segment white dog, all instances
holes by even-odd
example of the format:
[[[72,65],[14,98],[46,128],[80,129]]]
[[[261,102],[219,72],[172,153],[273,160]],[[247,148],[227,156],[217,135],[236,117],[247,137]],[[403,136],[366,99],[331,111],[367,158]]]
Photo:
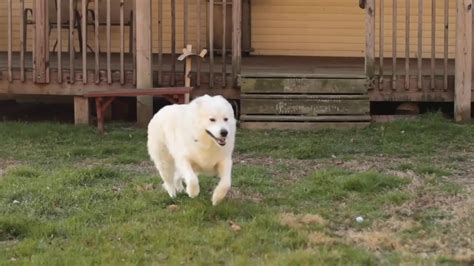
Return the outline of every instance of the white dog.
[[[232,155],[234,147],[236,124],[232,107],[221,95],[213,97],[207,95],[196,98],[189,104],[165,106],[153,117],[148,126],[148,152],[163,180],[163,186],[172,198],[176,197],[176,193],[184,191],[183,180],[186,185],[186,193],[192,198],[196,197],[200,190],[198,178],[199,174],[219,176],[220,180],[214,191],[212,198],[213,205],[218,204],[226,195],[231,185]]]

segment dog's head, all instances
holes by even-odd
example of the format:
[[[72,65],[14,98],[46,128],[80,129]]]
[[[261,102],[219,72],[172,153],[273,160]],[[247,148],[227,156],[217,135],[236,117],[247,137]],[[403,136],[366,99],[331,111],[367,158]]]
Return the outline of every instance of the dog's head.
[[[210,138],[217,144],[224,147],[229,140],[233,141],[235,137],[236,123],[232,107],[228,101],[221,96],[216,96],[212,97],[208,95],[204,95],[195,99],[191,103],[195,109],[193,109],[197,112],[196,116],[198,120],[197,123],[199,128]]]

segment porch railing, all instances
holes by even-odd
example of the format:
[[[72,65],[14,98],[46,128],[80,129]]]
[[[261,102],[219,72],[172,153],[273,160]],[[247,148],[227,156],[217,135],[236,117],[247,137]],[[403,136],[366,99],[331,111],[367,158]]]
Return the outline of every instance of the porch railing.
[[[99,85],[130,86],[137,86],[137,57],[135,0],[51,0],[19,1],[7,0],[7,31],[8,36],[6,72],[10,83],[14,82],[44,84]],[[191,74],[194,87],[206,86],[210,88],[238,86],[237,77],[240,72],[241,42],[241,5],[235,0],[216,1],[212,0],[156,0],[151,7],[153,21],[151,31],[158,35],[156,39],[151,39],[154,59],[153,64],[154,84],[158,86],[180,86],[184,84],[184,66],[176,60],[181,51],[188,44],[193,44],[193,48],[198,51],[205,48],[209,51],[209,57],[196,63]],[[215,8],[221,8],[222,34],[222,48],[217,51],[214,47],[214,24],[216,20],[214,13]],[[228,36],[226,26],[232,16],[232,47],[226,46]],[[20,20],[19,35],[14,34],[15,18]],[[232,12],[228,12],[227,7],[232,7]],[[163,34],[170,34],[168,40]],[[18,48],[12,44],[20,43]],[[33,41],[27,44],[28,39]],[[192,18],[194,23],[190,25]]]
[[[454,72],[449,69],[450,62],[455,58],[451,48],[454,47],[454,39],[449,36],[455,36],[455,27],[451,6],[453,1],[443,0],[441,7],[438,0],[419,0],[415,1],[407,0],[403,1],[397,0],[366,0],[364,4],[366,12],[366,72],[371,82],[368,89],[387,90],[403,90],[407,91],[440,90],[444,91],[453,90],[453,78]],[[442,32],[441,44],[437,35]],[[426,31],[426,24],[429,24],[430,29]],[[427,10],[431,10],[429,14],[425,14]],[[386,55],[387,51],[391,54]]]
[[[472,0],[456,0],[456,2],[449,0],[419,0],[415,1],[407,0],[359,0],[360,6],[365,9],[366,17],[366,53],[365,68],[368,81],[368,88],[379,93],[392,93],[403,89],[405,94],[413,92],[428,98],[437,91],[452,93],[450,99],[454,99],[454,114],[457,121],[470,121],[472,94],[471,89],[472,79]],[[429,56],[426,56],[424,39],[426,32],[424,24],[430,24],[429,33],[430,38],[428,50]],[[398,53],[400,39],[404,40],[401,46],[404,50],[404,66],[400,66],[398,59],[403,56]],[[386,57],[384,53],[387,47],[391,47],[391,67],[386,67]],[[437,34],[442,31],[442,53],[438,53],[437,46]],[[413,28],[413,17],[417,23],[415,41],[410,35]],[[424,21],[425,10],[430,8],[429,22]],[[400,31],[398,21],[400,17],[404,18],[402,29]],[[387,43],[386,38],[386,29],[392,31]],[[411,72],[412,64],[416,64],[416,72]],[[416,46],[416,50],[412,52],[411,47],[414,42]],[[404,31],[404,37],[397,34]],[[378,48],[378,65],[376,54]],[[417,12],[412,12],[415,6]],[[454,52],[450,49],[450,47],[455,48]]]

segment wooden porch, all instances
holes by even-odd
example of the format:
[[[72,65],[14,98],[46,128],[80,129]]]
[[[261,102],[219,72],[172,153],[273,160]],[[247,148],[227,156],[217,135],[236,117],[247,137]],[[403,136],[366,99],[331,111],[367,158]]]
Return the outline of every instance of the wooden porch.
[[[472,12],[465,0],[458,0],[456,17],[449,13],[448,1],[437,8],[445,12],[431,13],[431,42],[426,44],[423,27],[416,28],[419,38],[410,38],[414,16],[419,26],[427,22],[423,20],[423,1],[418,1],[419,7],[418,13],[409,10],[414,2],[407,1],[403,8],[398,7],[395,0],[391,8],[384,7],[390,0],[361,0],[360,5],[365,9],[365,58],[357,57],[268,56],[248,55],[249,32],[243,33],[243,2],[239,0],[215,1],[183,1],[178,11],[176,0],[170,0],[166,9],[162,0],[153,1],[158,5],[152,6],[152,0],[135,1],[129,0],[112,1],[98,0],[56,0],[56,14],[51,15],[51,0],[35,0],[30,20],[27,12],[20,12],[20,34],[13,34],[13,12],[25,10],[25,1],[20,1],[20,8],[12,9],[13,1],[7,0],[7,50],[0,53],[0,95],[68,95],[79,98],[90,91],[189,86],[194,87],[193,96],[205,94],[220,94],[230,99],[249,98],[241,88],[242,82],[250,80],[256,84],[262,84],[257,80],[278,79],[279,84],[290,84],[291,88],[285,88],[285,94],[299,94],[298,99],[307,95],[314,100],[321,95],[340,94],[345,100],[352,92],[340,88],[341,84],[351,85],[346,81],[351,80],[358,86],[357,94],[368,101],[423,102],[454,102],[458,113],[457,120],[467,120],[473,95],[471,91],[472,51]],[[194,54],[207,49],[207,55],[203,60],[194,56],[191,72],[186,75],[192,82],[185,85],[185,64],[177,60],[185,46],[192,44]],[[144,123],[151,117],[151,97],[138,98],[138,120]],[[436,43],[435,33],[439,30],[440,18],[444,19],[442,31],[444,40],[443,44]],[[456,39],[454,56],[448,37],[454,34],[467,37]],[[251,94],[265,94],[264,87],[251,89]],[[397,19],[405,16],[404,29],[400,30]],[[64,15],[61,5],[70,7]],[[448,23],[456,19],[455,30]],[[159,34],[156,38],[151,37],[154,30]],[[334,91],[326,90],[328,82]],[[278,95],[278,99],[288,99],[283,95]],[[103,15],[89,17],[89,13]],[[50,42],[58,42],[54,49]],[[363,107],[360,114],[368,114]],[[115,31],[116,39],[113,43],[112,36]],[[389,27],[391,35],[384,33]],[[304,115],[298,111],[291,115]],[[217,9],[221,11],[218,15],[214,14]],[[52,31],[57,37],[50,37]],[[63,21],[64,16],[70,19]]]
[[[20,72],[20,53],[12,53],[13,82],[8,82],[7,59],[7,53],[0,53],[0,93],[13,95],[18,94],[43,95],[80,95],[92,91],[110,88],[121,89],[136,88],[133,59],[131,55],[124,55],[124,83],[121,85],[120,54],[111,54],[111,84],[107,82],[106,54],[101,54],[99,58],[100,66],[98,80],[94,73],[95,62],[93,54],[88,54],[87,64],[88,82],[85,86],[82,81],[82,62],[75,59],[75,83],[70,82],[69,58],[64,53],[62,57],[63,73],[63,82],[59,82],[57,54],[50,54],[50,81],[49,86],[32,83],[32,62],[31,53],[25,54],[25,82],[21,81]],[[264,77],[337,78],[365,78],[364,58],[343,58],[284,56],[243,56],[242,61],[241,77]],[[416,87],[417,70],[411,67],[409,75],[412,89],[406,90],[404,76],[398,80],[397,87],[393,90],[391,80],[392,74],[390,69],[386,70],[383,82],[377,83],[375,88],[367,90],[371,101],[421,102],[452,102],[454,98],[454,60],[448,60],[448,86],[446,90],[443,86],[443,75],[436,75],[436,85],[434,89],[430,89],[430,77],[431,61],[427,58],[423,63],[423,71],[427,74],[423,75],[423,85],[421,90]],[[240,89],[232,86],[231,77],[231,65],[226,66],[226,75],[227,81],[224,87],[222,72],[214,75],[214,83],[212,88],[209,82],[210,77],[209,60],[205,59],[201,65],[201,71],[200,84],[197,84],[197,64],[192,67],[191,84],[195,89],[192,96],[198,96],[206,93],[211,94],[221,94],[231,99],[240,99]],[[153,87],[184,86],[184,63],[176,60],[176,70],[175,81],[173,81],[172,68],[172,55],[163,55],[162,78],[161,83],[159,79],[160,65],[153,64]],[[222,69],[222,57],[215,56],[214,68]],[[444,68],[440,59],[436,65],[436,73],[442,73]],[[397,72],[404,71],[405,65],[403,61],[399,61],[397,65]],[[154,53],[152,61],[157,62],[159,55]],[[385,59],[385,65],[391,63],[390,59]],[[413,59],[409,62],[413,65],[417,62]]]

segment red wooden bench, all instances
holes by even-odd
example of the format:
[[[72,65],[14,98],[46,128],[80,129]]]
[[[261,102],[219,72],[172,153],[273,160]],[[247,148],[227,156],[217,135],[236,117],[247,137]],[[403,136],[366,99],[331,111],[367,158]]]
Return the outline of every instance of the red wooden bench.
[[[113,90],[95,91],[83,94],[83,97],[88,98],[95,98],[97,117],[97,124],[99,132],[102,133],[104,132],[104,114],[107,109],[115,99],[117,97],[126,97],[149,96],[159,96],[164,98],[168,100],[173,103],[177,103],[181,104],[189,102],[190,94],[193,88],[191,87],[169,87],[165,88],[139,89],[127,89]]]

